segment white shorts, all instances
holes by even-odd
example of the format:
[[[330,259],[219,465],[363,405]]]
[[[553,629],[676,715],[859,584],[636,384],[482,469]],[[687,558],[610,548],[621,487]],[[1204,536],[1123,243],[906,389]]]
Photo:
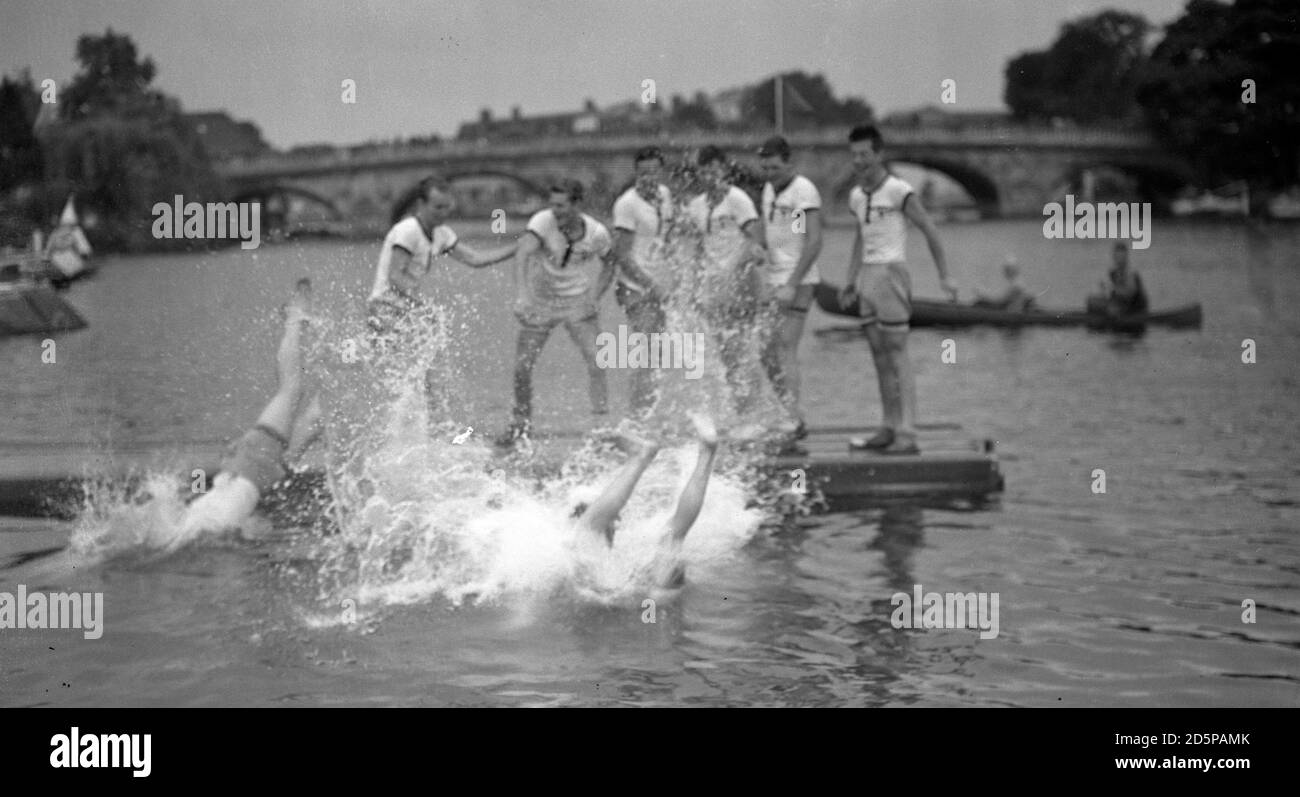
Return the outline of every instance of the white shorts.
[[[217,532],[238,528],[251,517],[260,499],[260,494],[256,486],[247,478],[222,471],[215,477],[212,489],[188,505],[181,526],[177,543],[187,542],[203,532]]]

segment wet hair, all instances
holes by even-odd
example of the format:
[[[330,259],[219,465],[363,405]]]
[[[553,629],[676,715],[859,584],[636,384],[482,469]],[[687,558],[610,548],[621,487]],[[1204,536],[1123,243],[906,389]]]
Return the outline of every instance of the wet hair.
[[[550,186],[549,193],[559,193],[567,195],[571,202],[575,204],[582,202],[584,195],[584,188],[581,182],[572,178],[565,178],[554,181]]]
[[[883,137],[879,130],[876,126],[868,124],[863,124],[854,127],[849,134],[849,142],[854,143],[866,140],[872,141],[874,151],[880,152],[884,145]]]
[[[716,146],[712,145],[707,145],[701,148],[697,156],[697,165],[701,167],[707,166],[713,163],[719,163],[725,166],[727,163],[727,159],[723,150]]]
[[[394,204],[389,223],[395,224],[407,215],[414,211],[416,204],[426,201],[430,190],[435,189],[450,196],[451,190],[450,182],[438,174],[430,174],[422,179],[400,196],[399,200]]]
[[[653,160],[658,160],[662,166],[665,161],[663,154],[659,147],[651,145],[641,147],[637,150],[633,158],[634,164],[642,161]]]
[[[788,162],[791,156],[791,149],[787,140],[781,136],[772,136],[765,141],[759,148],[757,153],[759,157],[771,157],[776,156],[781,158],[781,160]]]

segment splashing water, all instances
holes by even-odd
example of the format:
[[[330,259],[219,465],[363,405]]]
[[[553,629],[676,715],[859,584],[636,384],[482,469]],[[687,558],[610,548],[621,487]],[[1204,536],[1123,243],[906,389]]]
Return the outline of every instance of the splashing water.
[[[624,458],[611,447],[590,439],[558,464],[540,455],[503,458],[477,435],[455,445],[451,441],[470,419],[455,417],[453,397],[469,383],[450,354],[469,327],[460,320],[471,310],[465,299],[418,307],[383,333],[359,338],[325,317],[315,327],[311,380],[328,403],[327,466],[330,500],[325,508],[339,532],[306,542],[308,606],[298,611],[299,621],[311,627],[336,624],[340,602],[353,599],[360,615],[374,617],[386,608],[442,599],[453,605],[506,602],[515,605],[562,596],[609,605],[637,600],[657,591],[651,566],[664,548],[667,523],[696,460],[696,441],[681,435],[660,439],[664,449],[645,472],[617,523],[613,544],[577,529],[573,508],[596,497]],[[73,536],[72,550],[97,561],[134,550],[164,549],[174,538],[185,512],[184,487],[173,474],[151,473],[134,485],[93,482]],[[774,513],[756,489],[758,451],[723,450],[708,487],[703,507],[679,554],[691,577],[703,579],[730,560]],[[758,372],[755,320],[712,313],[698,297],[730,290],[708,286],[707,264],[716,256],[701,246],[698,232],[684,227],[659,252],[683,278],[666,305],[668,331],[703,332],[710,341],[740,340],[749,345],[744,365]],[[681,373],[658,373],[660,401],[642,424],[647,430],[679,426],[686,411],[702,410],[734,422],[738,419],[718,345],[706,345],[705,379],[686,380]]]

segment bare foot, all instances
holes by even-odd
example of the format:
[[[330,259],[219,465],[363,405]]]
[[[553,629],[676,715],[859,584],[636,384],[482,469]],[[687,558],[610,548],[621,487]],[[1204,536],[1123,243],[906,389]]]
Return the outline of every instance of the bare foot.
[[[688,417],[695,429],[697,435],[701,443],[708,447],[716,447],[718,443],[718,433],[715,425],[712,419],[707,415],[696,413],[690,413]]]
[[[310,279],[302,278],[297,281],[294,292],[289,301],[284,307],[284,315],[286,323],[302,322],[311,320],[310,315],[312,307],[312,289]]]
[[[652,455],[658,451],[660,445],[643,436],[643,431],[635,424],[625,419],[613,428],[606,427],[592,430],[593,439],[606,442],[632,457],[646,452]]]
[[[646,456],[651,457],[655,456],[661,445],[656,441],[646,439],[626,433],[620,433],[611,438],[617,447],[632,456]]]

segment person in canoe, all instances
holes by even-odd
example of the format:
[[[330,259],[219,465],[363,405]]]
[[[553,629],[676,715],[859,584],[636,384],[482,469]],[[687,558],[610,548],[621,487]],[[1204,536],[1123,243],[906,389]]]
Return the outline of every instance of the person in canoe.
[[[974,302],[975,306],[1023,313],[1034,305],[1034,298],[1025,288],[1020,278],[1020,269],[1014,256],[1008,256],[1003,265],[1002,270],[1006,283],[1003,290],[1000,294],[979,294]]]
[[[87,260],[92,253],[91,247],[80,225],[71,196],[63,210],[56,227],[52,230],[45,248],[44,255],[54,265],[58,272],[51,280],[57,287],[63,287],[89,270]]]
[[[1148,298],[1141,279],[1137,272],[1129,267],[1129,245],[1123,241],[1117,241],[1112,249],[1113,267],[1108,273],[1109,282],[1101,285],[1102,295],[1089,302],[1089,310],[1099,309],[1113,317],[1119,317],[1143,314],[1147,312],[1149,307]]]

